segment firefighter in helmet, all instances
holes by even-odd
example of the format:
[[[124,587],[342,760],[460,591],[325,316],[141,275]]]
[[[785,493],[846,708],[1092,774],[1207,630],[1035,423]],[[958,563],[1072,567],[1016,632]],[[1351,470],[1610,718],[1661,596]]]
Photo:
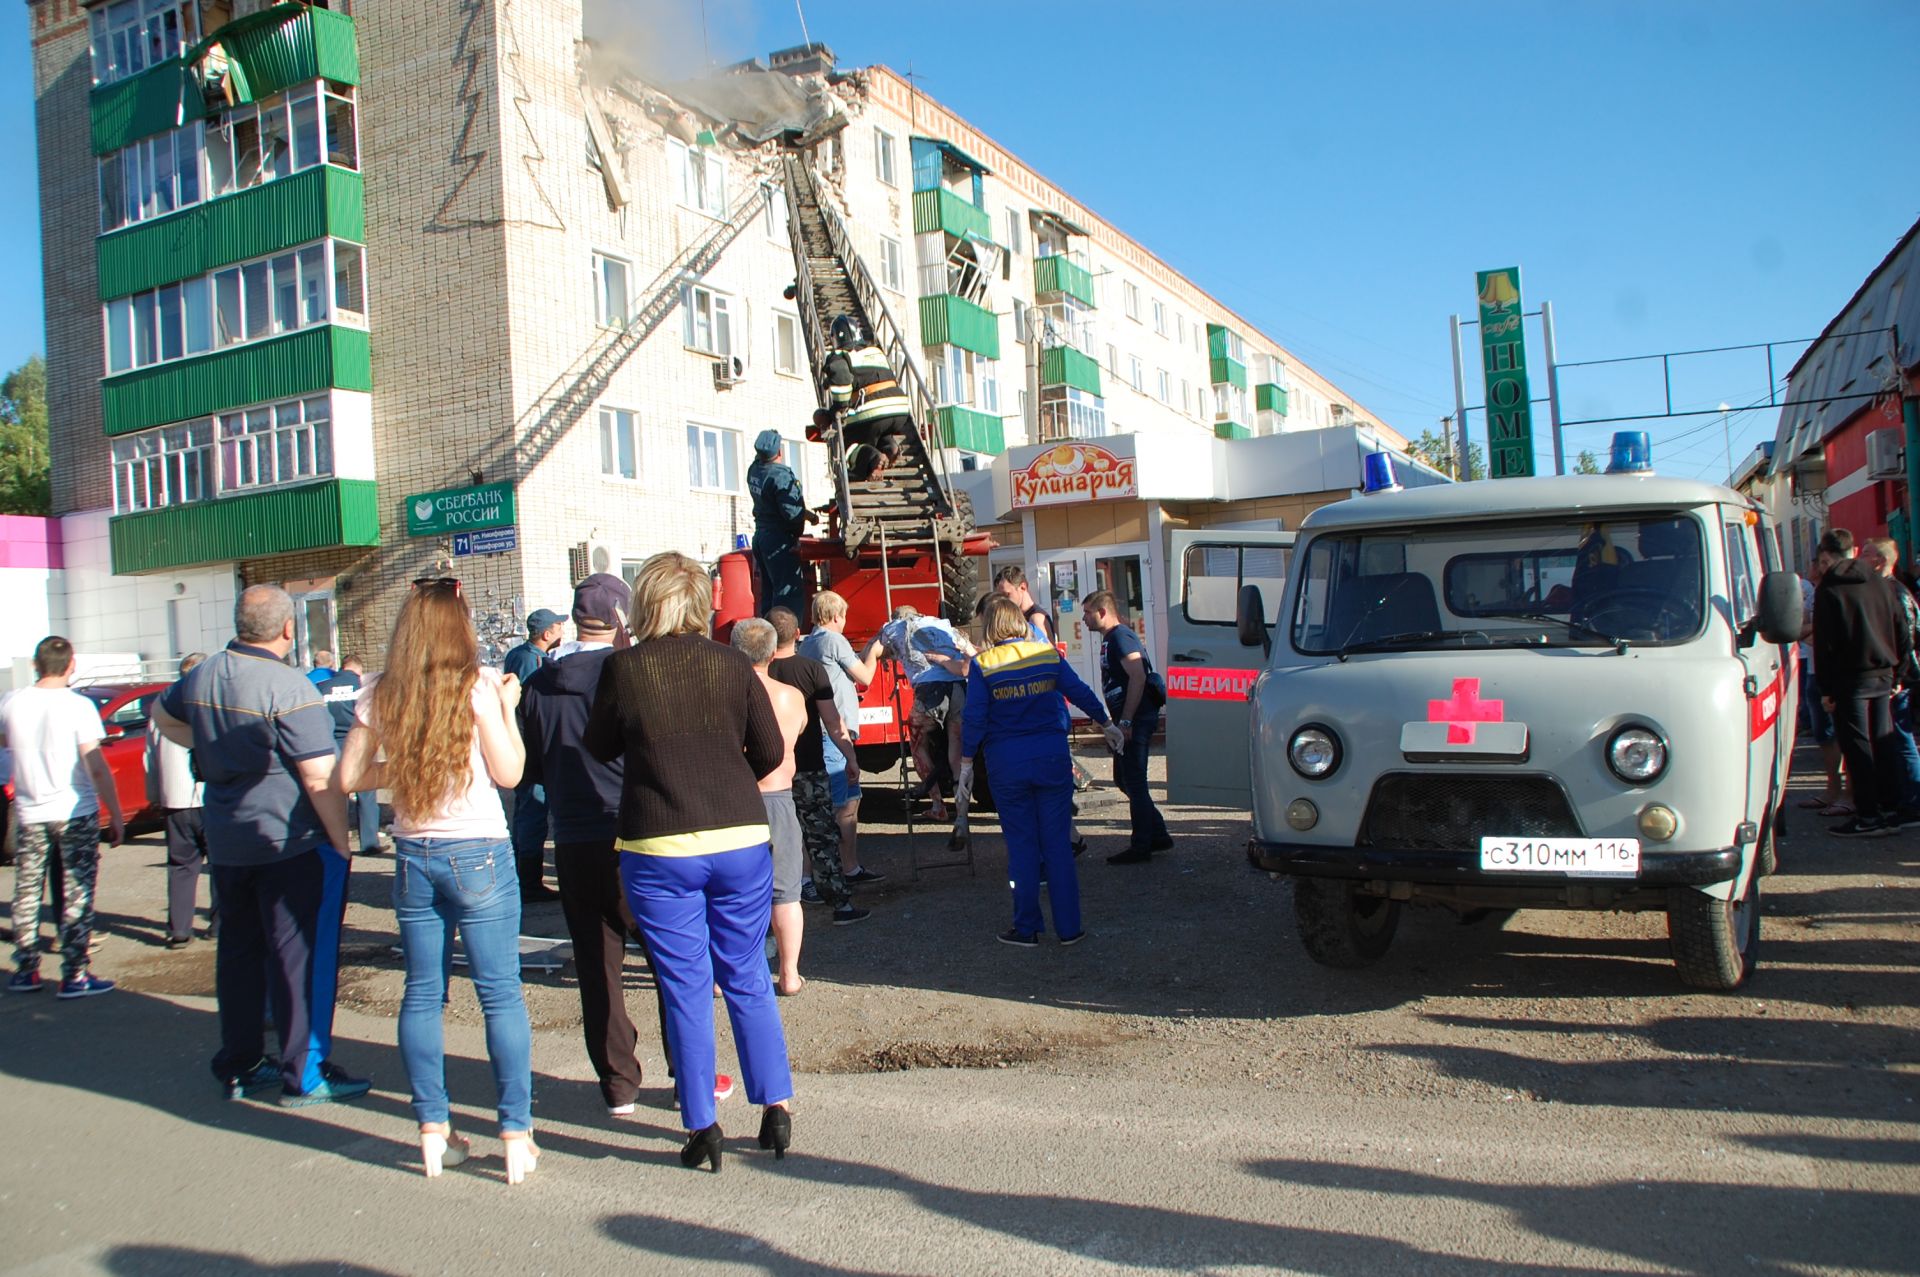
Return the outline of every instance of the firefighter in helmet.
[[[846,410],[843,420],[850,478],[857,481],[869,479],[901,458],[912,423],[909,399],[883,351],[867,339],[856,319],[844,314],[834,319],[830,332],[833,350],[825,362],[831,403]]]

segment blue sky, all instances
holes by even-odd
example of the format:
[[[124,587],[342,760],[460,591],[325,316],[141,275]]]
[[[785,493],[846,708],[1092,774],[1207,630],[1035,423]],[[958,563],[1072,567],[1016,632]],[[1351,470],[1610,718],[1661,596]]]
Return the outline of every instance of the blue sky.
[[[1920,174],[1903,158],[1915,119],[1898,52],[1920,47],[1920,3],[1895,2],[1433,3],[972,3],[965,7],[810,0],[804,20],[847,66],[879,61],[920,75],[924,88],[1203,285],[1402,431],[1416,435],[1452,409],[1446,316],[1472,313],[1475,270],[1520,264],[1529,307],[1555,302],[1561,359],[1573,361],[1814,336],[1920,212]],[[26,5],[0,2],[0,157],[16,177],[15,198],[0,204],[0,272],[14,284],[0,319],[0,366],[43,348]],[[729,60],[800,42],[793,0],[601,0],[639,23],[682,65]],[[1573,419],[1660,410],[1664,399],[1657,363],[1566,372],[1562,398]],[[1765,402],[1768,378],[1761,354],[1677,361],[1675,408]],[[1649,423],[1663,470],[1721,478],[1725,445],[1717,417]],[[1734,459],[1773,431],[1777,414],[1757,409],[1730,417]],[[1570,430],[1569,445],[1604,452],[1611,425]]]

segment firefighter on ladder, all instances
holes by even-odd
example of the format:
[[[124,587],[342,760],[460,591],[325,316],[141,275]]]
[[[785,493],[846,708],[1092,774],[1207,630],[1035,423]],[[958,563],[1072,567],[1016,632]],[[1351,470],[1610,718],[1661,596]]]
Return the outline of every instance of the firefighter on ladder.
[[[865,338],[857,321],[844,313],[833,321],[830,332],[834,350],[825,362],[830,400],[836,408],[845,408],[843,423],[849,477],[856,482],[870,479],[901,458],[908,430],[913,427],[909,400],[884,352]]]
[[[818,513],[806,507],[798,477],[783,461],[783,442],[777,430],[766,429],[755,438],[755,458],[746,476],[756,526],[751,546],[762,577],[761,616],[777,606],[787,607],[798,615],[805,610],[804,566],[798,552],[798,541],[808,523],[818,522]]]

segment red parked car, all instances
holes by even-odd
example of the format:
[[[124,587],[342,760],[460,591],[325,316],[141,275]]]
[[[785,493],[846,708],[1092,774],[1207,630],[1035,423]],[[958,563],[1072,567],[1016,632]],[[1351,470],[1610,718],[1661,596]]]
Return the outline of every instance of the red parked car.
[[[133,685],[87,685],[73,689],[96,704],[107,735],[100,746],[111,771],[128,830],[160,826],[165,814],[158,808],[149,806],[146,795],[144,754],[152,701],[170,685],[166,683],[148,683]],[[5,788],[9,806],[14,794],[10,781]],[[101,815],[101,828],[106,829],[107,815],[103,804]]]

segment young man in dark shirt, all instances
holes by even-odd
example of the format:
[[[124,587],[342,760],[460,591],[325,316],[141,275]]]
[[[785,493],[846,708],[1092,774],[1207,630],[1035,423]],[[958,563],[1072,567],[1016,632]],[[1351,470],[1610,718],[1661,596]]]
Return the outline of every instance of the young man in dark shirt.
[[[1874,573],[1855,554],[1854,538],[1847,531],[1835,529],[1820,538],[1819,555],[1830,563],[1817,587],[1814,608],[1814,667],[1822,695],[1832,712],[1846,767],[1855,788],[1855,816],[1829,831],[1841,837],[1885,836],[1904,823],[1920,823],[1920,813],[1910,817],[1901,810],[1899,744],[1890,709],[1892,689],[1913,655],[1913,639],[1894,583]]]
[[[869,917],[871,911],[853,906],[851,891],[839,862],[839,829],[835,817],[822,743],[822,728],[849,760],[857,756],[835,704],[831,679],[823,663],[795,653],[799,627],[797,615],[785,607],[774,607],[766,618],[775,628],[778,645],[767,672],[772,679],[798,689],[807,701],[808,723],[794,747],[796,770],[793,785],[794,802],[800,817],[816,889],[822,899],[833,906],[834,925],[849,925]]]
[[[1109,712],[1126,739],[1120,752],[1115,755],[1115,784],[1128,795],[1131,821],[1130,846],[1107,859],[1109,864],[1134,864],[1149,861],[1154,852],[1172,849],[1173,843],[1164,820],[1149,792],[1148,777],[1150,743],[1165,699],[1164,686],[1153,669],[1139,636],[1122,621],[1114,593],[1101,589],[1082,599],[1083,619],[1088,630],[1102,639],[1102,690]]]

